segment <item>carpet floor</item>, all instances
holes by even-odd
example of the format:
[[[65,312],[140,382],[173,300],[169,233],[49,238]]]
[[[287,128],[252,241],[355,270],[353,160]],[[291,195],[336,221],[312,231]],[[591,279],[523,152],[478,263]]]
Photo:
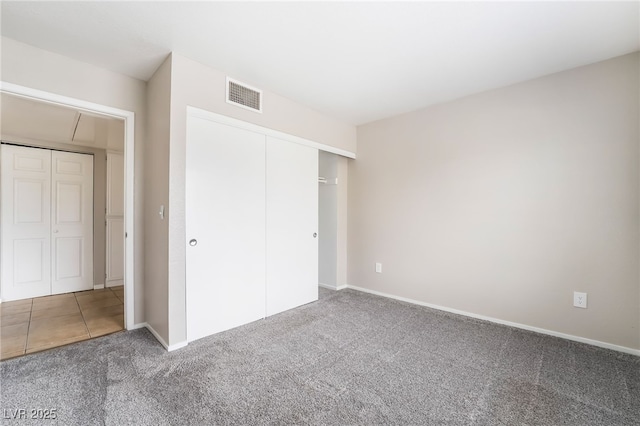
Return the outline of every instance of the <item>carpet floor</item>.
[[[2,424],[126,425],[256,425],[260,424],[399,425],[640,425],[640,358],[586,345],[459,316],[349,290],[334,292],[322,289],[320,301],[195,342],[169,354],[146,329],[123,332],[0,363],[0,411]],[[25,409],[29,418],[34,410],[56,409],[56,420],[12,420],[18,409]]]

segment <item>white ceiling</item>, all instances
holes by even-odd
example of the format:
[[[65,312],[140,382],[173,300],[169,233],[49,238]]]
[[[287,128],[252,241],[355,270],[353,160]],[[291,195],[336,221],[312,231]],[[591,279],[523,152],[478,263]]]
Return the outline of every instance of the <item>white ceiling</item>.
[[[147,81],[169,52],[173,51],[217,69],[254,86],[275,92],[351,124],[360,124],[483,91],[640,50],[640,2],[282,2],[278,3],[256,2],[21,2],[1,1],[1,35]]]
[[[29,140],[54,142],[70,144],[78,146],[89,147],[122,151],[124,147],[124,125],[121,120],[103,117],[61,106],[2,93],[0,97],[0,107],[1,136],[4,141],[23,142]]]

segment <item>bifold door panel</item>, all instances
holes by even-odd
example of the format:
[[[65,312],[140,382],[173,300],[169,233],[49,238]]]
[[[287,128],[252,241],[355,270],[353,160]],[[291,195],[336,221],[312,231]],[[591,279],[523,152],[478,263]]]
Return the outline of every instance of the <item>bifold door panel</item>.
[[[317,179],[318,153],[316,149],[281,140],[272,139],[261,133],[189,116],[187,124],[186,179],[186,222],[187,251],[186,260],[187,324],[187,340],[191,341],[263,318],[317,299],[317,210]]]
[[[61,152],[42,149],[2,145],[2,300],[14,300],[75,291],[93,289],[93,157],[89,155]]]
[[[42,296],[51,294],[51,151],[42,149],[32,149],[13,146],[1,145],[2,164],[1,188],[2,194],[1,221],[2,227],[2,299],[7,301]]]
[[[93,289],[93,156],[64,152],[52,151],[52,294]]]

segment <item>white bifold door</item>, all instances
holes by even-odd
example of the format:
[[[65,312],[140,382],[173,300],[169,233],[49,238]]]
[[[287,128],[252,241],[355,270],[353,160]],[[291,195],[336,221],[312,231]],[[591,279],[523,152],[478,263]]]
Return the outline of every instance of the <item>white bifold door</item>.
[[[35,148],[2,145],[1,178],[2,270],[2,300],[14,300],[75,291],[93,289],[93,157],[89,155],[61,152]]]
[[[186,181],[186,219],[187,253],[186,257],[187,339],[191,341],[314,301],[318,298],[317,255],[317,181],[318,153],[317,149],[269,137],[263,134],[196,117],[189,116],[187,126]]]

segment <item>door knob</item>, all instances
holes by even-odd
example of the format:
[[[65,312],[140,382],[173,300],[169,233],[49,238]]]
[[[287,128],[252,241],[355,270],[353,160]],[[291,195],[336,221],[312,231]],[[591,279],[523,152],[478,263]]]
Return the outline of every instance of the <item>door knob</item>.
[[[195,246],[197,245],[197,241],[196,239],[192,239],[189,241],[189,245],[191,246]]]
[[[317,233],[313,233],[313,237],[316,238],[317,237]]]

